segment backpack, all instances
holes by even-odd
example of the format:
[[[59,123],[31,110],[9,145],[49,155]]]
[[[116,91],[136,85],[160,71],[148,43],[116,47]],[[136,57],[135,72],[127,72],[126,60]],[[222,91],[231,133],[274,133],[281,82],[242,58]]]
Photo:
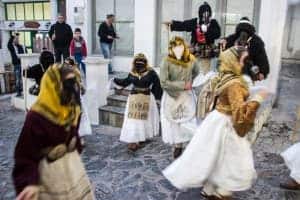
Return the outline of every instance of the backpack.
[[[219,76],[215,76],[210,79],[205,83],[204,84],[198,96],[197,103],[197,113],[196,111],[197,118],[204,119],[207,115],[209,113],[214,110],[217,103],[218,97],[222,92],[225,89],[234,83],[239,82],[240,82],[240,78],[231,74],[228,74],[221,77]]]

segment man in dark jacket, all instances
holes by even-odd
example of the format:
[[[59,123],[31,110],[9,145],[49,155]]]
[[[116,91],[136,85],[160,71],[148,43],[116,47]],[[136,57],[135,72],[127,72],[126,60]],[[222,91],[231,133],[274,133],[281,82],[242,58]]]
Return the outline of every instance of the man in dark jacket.
[[[14,64],[14,71],[15,75],[16,85],[17,96],[21,96],[22,94],[22,86],[21,67],[21,60],[19,56],[19,54],[23,54],[27,53],[25,47],[19,43],[19,34],[17,33],[14,35],[12,35],[8,42],[8,43],[7,47],[11,55],[12,61],[13,66]]]
[[[205,74],[211,70],[211,59],[216,56],[214,49],[215,49],[214,43],[216,39],[220,38],[221,32],[220,27],[217,21],[211,18],[212,16],[212,11],[210,5],[205,1],[199,8],[198,13],[199,17],[188,20],[182,21],[177,21],[173,20],[171,23],[167,23],[167,25],[170,25],[171,31],[182,31],[191,32],[191,41],[192,53],[197,57],[197,61],[199,65],[201,71]]]
[[[263,41],[259,36],[254,33],[256,32],[255,28],[247,17],[242,17],[244,18],[241,18],[240,22],[237,26],[234,34],[230,35],[222,40],[223,47],[226,49],[236,45],[236,42],[241,43],[240,45],[246,46],[248,49],[249,54],[249,58],[251,62],[251,65],[246,65],[245,69],[245,73],[246,73],[251,76],[253,80],[262,80],[266,79],[269,73],[269,63],[267,55],[265,50],[265,46]],[[257,66],[258,68],[257,72],[252,71],[253,67],[253,66]]]
[[[98,31],[98,35],[100,38],[100,45],[102,53],[105,59],[111,59],[112,57],[112,47],[114,40],[118,38],[115,31],[113,24],[115,19],[115,16],[111,14],[109,15],[107,15],[107,17],[106,21],[101,24],[100,25]],[[109,64],[109,69],[108,69],[110,74],[113,73],[113,70],[111,62]]]
[[[65,59],[70,56],[69,49],[70,44],[72,39],[73,39],[73,33],[71,27],[67,24],[65,22],[64,16],[60,15],[58,15],[58,19],[56,23],[52,25],[50,29],[49,34],[50,37],[53,42],[55,53],[56,62],[61,62],[61,57],[62,55],[64,60]]]

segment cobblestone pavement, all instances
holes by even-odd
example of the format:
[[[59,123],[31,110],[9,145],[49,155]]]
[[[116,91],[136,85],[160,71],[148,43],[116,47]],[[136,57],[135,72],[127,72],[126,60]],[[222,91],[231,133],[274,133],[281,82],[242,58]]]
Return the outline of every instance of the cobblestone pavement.
[[[201,199],[199,195],[199,189],[193,189],[185,191],[179,191],[170,185],[166,179],[162,176],[161,171],[172,161],[171,156],[171,148],[164,145],[159,137],[154,139],[142,149],[133,155],[127,152],[126,145],[119,142],[118,139],[120,129],[109,127],[97,126],[93,128],[93,135],[86,138],[87,146],[82,156],[88,173],[95,187],[97,200],[197,200]],[[290,136],[294,125],[295,117],[295,109],[300,96],[300,88],[296,87],[300,85],[300,66],[290,65],[284,68],[280,82],[280,96],[277,103],[277,108],[273,109],[272,115],[268,123],[263,129],[259,138],[254,147],[255,163],[258,174],[258,178],[252,189],[235,194],[234,199],[239,200],[300,200],[299,193],[280,190],[278,186],[281,180],[288,176],[288,172],[279,153],[291,144]],[[12,108],[8,99],[2,97],[0,101],[0,200],[10,200],[14,199],[14,193],[11,178],[11,171],[13,164],[13,150],[19,133],[22,127],[25,115],[24,112]]]

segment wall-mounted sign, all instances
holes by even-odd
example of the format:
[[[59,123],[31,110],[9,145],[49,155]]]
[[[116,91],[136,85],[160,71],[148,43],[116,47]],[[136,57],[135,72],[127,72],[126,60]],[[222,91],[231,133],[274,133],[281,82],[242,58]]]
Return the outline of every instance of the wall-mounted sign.
[[[27,28],[34,28],[38,29],[40,27],[40,23],[36,21],[25,21],[24,23],[24,27]]]

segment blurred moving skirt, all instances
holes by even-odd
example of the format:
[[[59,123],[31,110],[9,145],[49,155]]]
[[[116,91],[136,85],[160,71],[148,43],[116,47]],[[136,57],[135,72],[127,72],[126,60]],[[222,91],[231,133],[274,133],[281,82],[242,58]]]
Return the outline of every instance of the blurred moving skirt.
[[[90,120],[88,116],[87,108],[87,104],[85,96],[81,96],[81,110],[82,110],[80,123],[79,128],[79,135],[80,137],[93,134],[92,133],[92,130]]]
[[[220,187],[224,190],[229,191],[241,191],[249,189],[256,178],[256,172],[254,166],[253,157],[250,143],[247,139],[247,137],[240,137],[236,132],[232,124],[231,117],[215,110],[208,115],[197,129],[194,136],[186,148],[182,155],[163,171],[164,176],[176,187],[180,189],[195,188],[199,188],[208,184],[213,184],[216,188]]]
[[[72,200],[76,199],[81,200],[95,200],[94,195],[92,189],[91,184],[87,175],[80,157],[77,151],[67,153],[61,158],[53,162],[48,162],[46,158],[40,161],[39,165],[40,183],[39,182],[40,187],[39,200]]]

